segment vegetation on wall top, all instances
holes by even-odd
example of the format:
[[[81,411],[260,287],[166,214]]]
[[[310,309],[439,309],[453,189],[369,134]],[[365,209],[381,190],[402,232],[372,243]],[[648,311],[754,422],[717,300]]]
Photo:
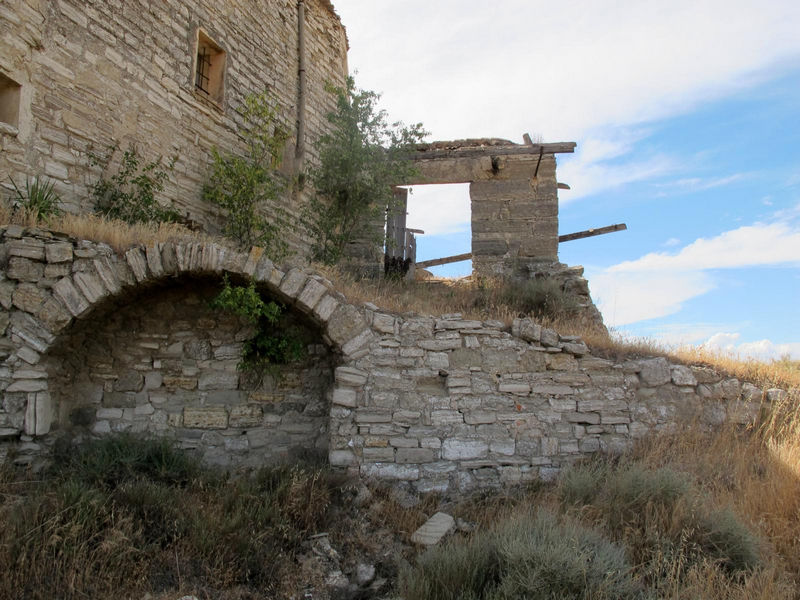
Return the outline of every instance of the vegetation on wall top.
[[[226,214],[224,233],[243,247],[262,246],[271,258],[279,260],[287,256],[288,248],[285,238],[286,221],[285,212],[280,207],[278,201],[287,186],[286,180],[278,171],[284,146],[289,136],[288,130],[280,121],[277,100],[267,91],[247,96],[239,111],[243,124],[240,134],[248,148],[244,156],[223,152],[216,148],[212,149],[211,175],[203,190],[203,198],[223,209]],[[265,217],[262,211],[266,204],[271,208],[272,220]]]
[[[386,112],[377,108],[379,94],[356,88],[353,78],[348,77],[346,88],[328,88],[337,97],[336,110],[327,115],[331,131],[320,138],[318,144],[320,164],[309,173],[315,190],[306,218],[314,240],[313,253],[315,259],[328,264],[335,264],[342,258],[347,244],[356,240],[365,240],[379,244],[383,242],[381,226],[377,228],[378,239],[371,224],[383,222],[387,208],[394,202],[391,186],[406,181],[414,171],[414,166],[406,157],[427,134],[420,123],[406,127],[400,122],[390,123]]]

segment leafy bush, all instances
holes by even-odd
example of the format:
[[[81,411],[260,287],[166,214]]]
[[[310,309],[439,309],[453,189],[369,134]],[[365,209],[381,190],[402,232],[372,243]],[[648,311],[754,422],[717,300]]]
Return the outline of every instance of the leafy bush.
[[[264,247],[268,255],[278,261],[288,254],[288,246],[285,239],[286,225],[285,213],[279,206],[278,200],[286,188],[286,181],[277,169],[281,162],[283,148],[289,136],[287,129],[280,122],[278,105],[273,96],[266,91],[261,93],[248,96],[239,112],[245,126],[240,133],[247,145],[247,154],[242,156],[213,149],[210,179],[203,190],[203,198],[227,211],[224,234],[244,247],[258,245]],[[273,213],[273,220],[266,219],[261,212],[265,204],[270,206]]]
[[[264,302],[251,280],[246,286],[232,286],[226,276],[222,291],[212,300],[212,308],[227,311],[245,319],[256,326],[256,334],[245,343],[239,369],[260,372],[272,370],[277,365],[289,364],[304,357],[306,346],[295,328],[287,324],[283,316],[283,307],[274,301]]]
[[[28,213],[28,215],[36,219],[46,219],[50,217],[59,215],[61,212],[59,208],[60,198],[54,189],[54,182],[50,181],[46,182],[42,182],[40,178],[36,177],[32,181],[26,177],[25,187],[24,191],[19,188],[13,180],[9,178],[14,188],[15,193],[12,199],[12,201],[16,210],[22,209]]]
[[[380,96],[374,92],[357,89],[351,76],[345,88],[328,88],[337,96],[337,109],[326,116],[331,126],[330,132],[319,139],[318,146],[320,165],[309,173],[316,191],[305,217],[315,240],[313,250],[315,258],[327,264],[334,264],[341,260],[349,243],[361,239],[380,246],[383,241],[383,228],[379,225],[385,221],[385,211],[395,202],[391,187],[408,179],[415,170],[408,156],[427,133],[423,129],[421,123],[406,127],[399,123],[389,124],[387,114],[376,106]]]
[[[400,591],[407,600],[454,600],[458,598],[505,600],[524,598],[531,600],[590,599],[632,599],[641,597],[640,587],[633,577],[623,549],[606,540],[598,533],[569,520],[561,522],[543,509],[503,521],[494,531],[476,534],[467,543],[456,541],[443,547],[430,549],[419,560],[417,566],[404,572],[400,582]]]
[[[160,157],[157,161],[143,162],[134,146],[130,146],[122,155],[118,171],[107,179],[103,177],[92,186],[92,192],[95,202],[95,211],[104,216],[131,224],[146,223],[174,222],[180,217],[174,209],[163,207],[156,199],[157,194],[163,191],[165,182],[174,168],[177,156],[164,163]],[[119,147],[113,146],[104,160],[93,154],[89,155],[90,164],[102,167],[103,171],[107,170]]]

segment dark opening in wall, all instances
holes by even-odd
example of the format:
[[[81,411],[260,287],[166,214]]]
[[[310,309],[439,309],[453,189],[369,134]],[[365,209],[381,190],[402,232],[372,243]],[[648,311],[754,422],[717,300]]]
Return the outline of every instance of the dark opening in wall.
[[[19,117],[20,97],[21,85],[0,72],[0,122],[18,128]]]
[[[224,86],[226,59],[226,52],[203,31],[198,28],[197,39],[197,46],[195,58],[194,83],[195,90],[200,96],[208,99],[219,106],[222,106],[224,98]]]

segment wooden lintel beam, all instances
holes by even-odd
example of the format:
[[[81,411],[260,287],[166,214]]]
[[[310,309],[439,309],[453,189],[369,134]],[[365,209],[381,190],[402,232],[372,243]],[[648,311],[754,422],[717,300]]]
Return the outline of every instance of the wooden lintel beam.
[[[533,157],[538,157],[542,154],[573,153],[576,146],[576,142],[561,142],[557,143],[547,143],[528,145],[471,147],[447,149],[423,150],[412,152],[410,156],[411,160],[424,160],[454,158],[472,158],[486,156],[529,155]]]
[[[559,243],[606,234],[628,229],[627,228],[626,224],[622,223],[600,228],[596,228],[574,233],[562,235],[558,238]]]
[[[423,268],[436,266],[458,262],[472,259],[472,252],[442,258],[429,260],[416,263],[416,267]]]

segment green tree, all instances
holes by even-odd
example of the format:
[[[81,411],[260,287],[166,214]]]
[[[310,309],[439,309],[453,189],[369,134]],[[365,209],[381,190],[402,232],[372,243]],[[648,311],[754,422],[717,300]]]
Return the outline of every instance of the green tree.
[[[236,241],[243,247],[258,245],[264,247],[268,255],[275,259],[280,259],[286,256],[288,246],[282,233],[285,228],[285,217],[277,202],[286,188],[286,179],[277,171],[282,159],[282,152],[289,135],[287,128],[280,122],[277,101],[268,91],[247,97],[239,111],[244,124],[240,134],[246,143],[247,153],[242,156],[213,149],[210,180],[203,190],[204,199],[224,209],[227,214],[224,230],[225,235]],[[260,212],[265,204],[271,205],[276,216],[273,220],[268,219]]]
[[[384,218],[386,209],[394,202],[391,186],[405,182],[416,170],[408,157],[415,147],[427,134],[420,123],[406,127],[401,122],[389,123],[386,111],[377,109],[379,94],[355,88],[354,78],[348,77],[346,89],[328,87],[337,97],[336,110],[326,115],[331,127],[329,132],[320,138],[317,147],[320,158],[319,166],[311,170],[310,175],[316,192],[310,203],[307,219],[314,239],[313,252],[314,258],[328,264],[335,264],[342,258],[347,244],[357,239],[365,239],[378,244],[382,243],[382,231],[370,231],[370,225]]]

